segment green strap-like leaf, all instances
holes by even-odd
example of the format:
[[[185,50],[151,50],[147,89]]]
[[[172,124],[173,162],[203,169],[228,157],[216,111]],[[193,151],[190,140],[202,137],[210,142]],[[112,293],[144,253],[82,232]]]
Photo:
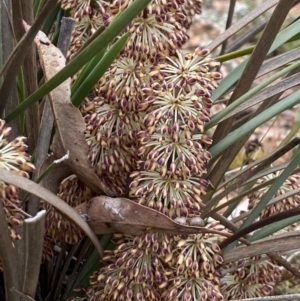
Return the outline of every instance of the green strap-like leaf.
[[[213,90],[213,95],[212,97],[214,101],[218,99],[231,87],[238,81],[248,61],[248,59],[244,61],[228,75],[221,81],[219,86],[214,92]],[[300,20],[298,20],[280,32],[273,43],[268,53],[272,52],[276,49],[294,36],[299,33],[300,24]]]
[[[229,147],[235,142],[243,137],[243,136],[252,131],[259,126],[282,112],[294,106],[300,102],[300,89],[294,93],[283,99],[279,102],[274,105],[261,113],[237,129],[232,132],[225,138],[215,145],[210,148],[209,150],[213,157],[217,156],[219,154],[224,150]]]
[[[74,95],[72,95],[72,103],[78,107],[84,99],[96,84],[98,81],[104,74],[109,67],[113,62],[123,48],[127,40],[130,35],[131,34],[127,33],[120,38],[108,51],[101,60],[95,67],[89,75],[85,78],[83,83],[79,87]]]
[[[126,27],[148,4],[152,0],[145,0],[141,1],[135,1],[117,18],[112,23],[107,29],[79,54],[64,68],[32,94],[21,104],[4,119],[8,122],[10,121],[24,111],[30,106],[42,98],[68,78],[75,74],[79,70],[89,61],[100,51],[107,48],[110,42],[122,32]]]
[[[272,224],[268,225],[257,231],[251,236],[247,239],[248,241],[252,242],[257,240],[262,239],[271,235],[295,223],[300,221],[300,216],[298,215],[299,216],[295,216],[279,221],[278,221]]]
[[[291,162],[287,167],[276,180],[269,189],[259,202],[254,208],[241,227],[241,229],[246,227],[253,223],[259,216],[262,210],[266,207],[268,203],[275,194],[280,188],[286,180],[292,173],[300,162],[300,148],[298,148],[296,152],[294,157]]]
[[[86,77],[91,73],[95,66],[102,58],[105,53],[106,49],[102,49],[94,58],[83,67],[78,76],[72,85],[71,90],[71,95],[74,95],[77,91],[77,90],[81,85]]]
[[[287,67],[271,76],[261,83],[240,97],[235,101],[222,110],[211,118],[211,120],[206,124],[205,129],[206,131],[214,126],[225,117],[235,109],[251,97],[255,95],[258,92],[270,84],[274,82],[279,78],[287,74],[293,70],[300,66],[300,60],[296,61],[298,62],[293,63]]]

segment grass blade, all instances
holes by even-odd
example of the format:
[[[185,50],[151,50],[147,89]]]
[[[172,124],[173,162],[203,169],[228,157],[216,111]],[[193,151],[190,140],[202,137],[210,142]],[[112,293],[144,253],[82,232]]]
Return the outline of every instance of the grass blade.
[[[247,218],[241,227],[241,229],[242,229],[248,226],[256,220],[261,212],[267,205],[270,200],[274,195],[280,188],[285,181],[292,173],[300,162],[300,148],[298,147],[294,157],[291,162],[288,166],[281,174],[266,193],[255,207],[251,213]]]
[[[96,66],[93,70],[85,79],[72,97],[72,103],[78,107],[94,86],[98,81],[104,74],[109,67],[113,62],[123,48],[129,36],[128,32],[120,38],[108,51]]]
[[[233,86],[236,81],[240,78],[243,71],[249,59],[247,59],[236,68],[235,68],[233,72],[232,72],[221,81],[219,87],[214,91],[213,92],[213,97],[212,97],[214,101],[218,99],[232,86]],[[268,53],[269,54],[275,50],[287,41],[294,36],[299,33],[300,21],[300,20],[298,20],[280,32],[274,41]]]
[[[214,158],[216,156],[235,142],[243,137],[248,133],[252,131],[260,125],[279,114],[284,111],[294,106],[300,102],[300,91],[297,91],[282,100],[273,106],[264,111],[249,121],[239,128],[228,134],[226,138],[214,145],[210,148],[210,152]]]

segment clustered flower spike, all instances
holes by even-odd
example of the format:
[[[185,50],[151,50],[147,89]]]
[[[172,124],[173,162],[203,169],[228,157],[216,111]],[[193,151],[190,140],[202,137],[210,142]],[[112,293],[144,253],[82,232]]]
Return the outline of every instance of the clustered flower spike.
[[[24,137],[18,137],[13,140],[9,142],[7,139],[11,131],[11,128],[5,126],[5,121],[0,119],[0,168],[6,169],[26,178],[29,178],[29,173],[35,169],[33,164],[29,162],[31,157],[25,152],[27,151],[26,138]],[[21,239],[20,235],[14,230],[14,225],[21,225],[24,219],[24,215],[21,206],[21,202],[19,199],[18,194],[19,190],[14,186],[10,184],[0,181],[0,195],[3,205],[6,217],[10,230],[12,239]]]
[[[124,30],[131,33],[127,44],[84,102],[81,109],[86,125],[86,137],[89,148],[89,159],[100,177],[116,195],[130,197],[141,204],[162,212],[176,221],[200,218],[202,198],[210,182],[204,178],[207,163],[212,159],[207,147],[213,142],[204,132],[205,124],[209,122],[213,90],[217,88],[221,74],[213,70],[220,63],[210,57],[207,49],[199,47],[192,53],[187,53],[181,49],[188,38],[187,31],[192,23],[192,16],[201,13],[201,0],[153,0],[143,12]],[[224,300],[269,294],[273,278],[268,274],[278,275],[277,267],[266,261],[251,259],[249,264],[225,267],[227,272],[223,280],[220,270],[223,261],[218,244],[221,238],[217,234],[173,235],[154,233],[134,237],[116,234],[114,238],[115,248],[106,252],[103,267],[91,276],[90,286],[82,300],[176,300]],[[71,14],[77,21],[69,56],[74,55],[86,40],[101,26],[107,27],[118,13],[126,9],[135,0],[92,1],[76,0],[62,0],[62,6],[71,8]],[[213,223],[205,227],[214,230],[222,230],[220,225]]]
[[[90,287],[87,291],[87,295],[85,300],[125,300],[160,300],[160,295],[159,286],[163,285],[167,280],[167,276],[170,271],[164,260],[169,252],[172,252],[172,247],[174,244],[174,238],[170,235],[154,233],[148,233],[136,237],[120,234],[115,234],[113,240],[116,245],[115,249],[111,251],[106,250],[105,255],[103,259],[105,266],[91,276],[90,281]]]
[[[20,136],[11,141],[7,139],[11,131],[11,128],[5,126],[5,121],[0,118],[0,173],[2,168],[3,169],[9,170],[17,174],[26,178],[29,178],[29,172],[34,171],[35,167],[30,161],[30,156],[25,152],[27,151],[26,138]],[[22,225],[24,218],[24,212],[22,209],[21,202],[18,195],[19,189],[13,185],[0,181],[0,198],[2,202],[4,211],[12,240],[18,240],[22,238],[19,234],[14,227]],[[0,272],[3,268],[1,261],[0,260]]]
[[[222,76],[217,72],[210,72],[210,68],[219,64],[215,61],[207,58],[208,50],[197,48],[194,54],[183,55],[178,49],[175,55],[160,62],[152,67],[150,85],[142,88],[145,100],[140,107],[141,113],[145,111],[144,124],[144,129],[136,134],[140,145],[137,152],[139,159],[138,170],[131,173],[130,195],[144,205],[151,207],[168,215],[172,218],[191,215],[199,213],[202,195],[206,193],[209,182],[201,178],[207,172],[205,167],[211,157],[210,153],[205,149],[212,143],[211,138],[203,133],[205,123],[210,120],[210,109],[212,105],[211,93],[217,86],[217,81]]]
[[[202,234],[187,236],[180,236],[157,233],[147,233],[136,237],[120,234],[115,234],[113,240],[116,245],[115,249],[111,251],[106,251],[103,260],[106,265],[90,277],[90,286],[87,290],[86,296],[82,300],[136,300],[140,301],[145,300],[174,300],[178,301],[195,300],[225,300],[220,292],[220,274],[218,267],[223,261],[220,255],[220,249],[218,245],[219,237],[214,234]],[[220,224],[210,224],[207,229],[221,230]]]
[[[261,211],[260,216],[261,219],[265,218],[284,211],[289,210],[296,207],[300,204],[300,198],[298,194],[292,196],[270,205],[266,207]],[[300,177],[297,173],[287,178],[286,180],[274,196],[274,198],[287,193],[292,190],[299,189],[300,185],[299,181]],[[248,196],[249,202],[248,209],[250,210],[254,208],[268,190],[270,186],[267,186],[256,191],[249,195]],[[258,184],[261,184],[269,180],[276,178],[280,175],[280,172],[276,172],[278,173],[268,175],[263,178],[258,180]]]
[[[161,296],[161,300],[174,300],[178,301],[195,300],[208,300],[221,301],[226,300],[223,296],[220,290],[220,281],[221,275],[219,268],[223,261],[223,259],[220,254],[220,248],[218,244],[222,238],[215,234],[204,233],[184,236],[175,236],[176,246],[172,252],[165,259],[171,271],[168,276],[168,280],[165,284]],[[217,223],[211,223],[205,228],[218,231],[223,230],[223,227]]]
[[[221,287],[223,294],[229,299],[235,299],[256,298],[266,296],[272,292],[275,282],[279,278],[281,274],[281,270],[276,265],[272,263],[267,259],[263,259],[259,256],[258,256],[247,259],[249,260],[239,260],[238,262],[232,263],[225,267],[223,271],[224,276],[222,279],[222,283]]]
[[[52,241],[55,243],[61,242],[65,242],[69,244],[73,244],[78,242],[83,236],[83,234],[80,228],[67,219],[58,211],[52,206],[49,203],[45,202],[43,207],[47,210],[46,221],[46,235],[50,238],[46,238],[47,245],[49,245],[45,251],[44,255],[47,259],[51,257],[51,251]],[[73,174],[62,181],[59,187],[57,195],[69,205],[74,208],[82,203],[89,201],[93,196],[91,190],[84,184]]]

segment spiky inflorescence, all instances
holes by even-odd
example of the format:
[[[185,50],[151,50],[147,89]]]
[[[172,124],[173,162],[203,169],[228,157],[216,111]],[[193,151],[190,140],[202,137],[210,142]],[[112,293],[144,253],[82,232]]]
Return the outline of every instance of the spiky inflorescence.
[[[219,237],[214,234],[200,234],[187,236],[169,235],[158,233],[148,233],[135,237],[119,234],[115,235],[113,240],[117,247],[112,251],[107,251],[104,258],[105,266],[91,276],[90,285],[83,300],[144,300],[173,300],[177,301],[196,300],[225,300],[220,292],[219,286],[220,280],[220,273],[217,268],[223,261],[220,255],[220,249],[218,245]],[[210,224],[207,229],[221,230],[220,225]]]
[[[214,67],[219,64],[211,59],[207,59],[208,51],[198,47],[194,54],[183,54],[177,50],[175,55],[160,62],[152,67],[150,74],[152,78],[149,86],[142,88],[143,93],[147,96],[140,110],[145,112],[144,123],[144,129],[137,134],[140,146],[137,152],[139,159],[139,168],[131,174],[132,181],[130,185],[132,197],[137,198],[140,203],[162,212],[172,217],[199,214],[201,199],[201,195],[205,194],[209,182],[201,178],[206,172],[205,166],[212,156],[206,149],[212,142],[209,136],[203,134],[204,126],[210,119],[210,109],[212,105],[211,92],[217,85],[217,81],[222,76],[217,72],[210,72],[210,66]]]
[[[223,294],[229,299],[227,300],[233,299],[256,298],[264,296],[269,295],[273,289],[275,282],[281,273],[280,269],[276,265],[272,263],[267,259],[263,259],[259,256],[251,258],[247,260],[240,260],[225,267],[223,271],[224,276],[221,281],[222,283],[221,287]]]
[[[178,49],[185,43],[188,38],[186,31],[191,25],[191,18],[197,13],[201,13],[201,0],[154,0],[147,7],[126,29],[131,35],[124,49],[96,86],[89,100],[81,107],[87,126],[86,137],[91,150],[89,156],[93,165],[97,166],[99,175],[116,195],[126,195],[128,191],[128,184],[127,180],[131,171],[139,169],[136,163],[140,158],[136,156],[136,151],[138,139],[137,132],[149,127],[143,123],[144,115],[151,110],[144,111],[158,95],[148,95],[146,91],[157,83],[161,85],[171,81],[172,73],[176,72],[176,67],[181,68],[173,57],[179,55]],[[99,27],[109,25],[117,13],[127,8],[134,1],[130,0],[120,1],[92,1],[74,0],[72,1],[62,1],[62,7],[71,9],[71,14],[77,18],[74,40],[71,44],[70,53],[76,53],[84,41],[83,37],[88,37]],[[190,65],[184,67],[195,79],[201,86],[198,94],[213,88],[216,84],[216,74],[208,72],[208,67],[214,64],[211,59],[204,59],[209,52],[201,50],[190,61]],[[158,67],[162,69],[161,61],[167,58],[168,62],[165,69],[156,71]],[[169,79],[165,78],[168,71],[171,75]],[[168,69],[174,62],[173,69]],[[210,95],[210,92],[205,92],[205,96]],[[207,115],[202,118],[207,121]],[[198,121],[203,125],[200,117]],[[183,95],[187,98],[192,95]],[[154,63],[157,68],[152,68]],[[206,109],[205,114],[210,114]],[[117,178],[119,183],[114,183]],[[173,93],[169,88],[168,92]],[[197,136],[194,140],[199,140]]]
[[[46,233],[55,243],[60,242],[65,242],[69,244],[73,244],[78,242],[82,238],[83,234],[79,227],[75,225],[64,216],[52,206],[48,203],[44,202],[44,206],[47,211],[46,222]],[[89,200],[93,197],[91,190],[84,184],[74,175],[72,175],[67,178],[63,180],[59,187],[58,193],[57,195],[69,205],[72,207],[75,207],[80,204]],[[49,250],[46,250],[46,258],[50,257],[50,253]]]
[[[264,218],[293,208],[300,205],[300,198],[298,194],[289,197],[268,206],[263,209],[260,214],[260,218]],[[285,194],[300,187],[299,181],[300,177],[298,174],[294,174],[286,179],[286,180],[274,196],[275,197]],[[248,210],[253,209],[262,198],[269,188],[269,186],[257,190],[248,196],[249,201]],[[271,174],[259,180],[257,184],[261,184],[269,180],[277,178],[281,174],[278,172],[275,174]]]
[[[159,60],[173,53],[186,41],[186,16],[196,12],[190,9],[191,3],[187,2],[183,9],[182,1],[157,1],[152,2],[129,26],[127,30],[132,33],[129,40],[121,54],[114,62],[95,88],[93,93],[94,99],[86,102],[83,108],[83,112],[87,126],[86,136],[90,149],[91,163],[99,167],[99,175],[117,195],[126,195],[128,184],[127,180],[131,171],[139,169],[136,163],[139,158],[135,153],[138,146],[138,132],[145,128],[143,118],[146,113],[145,109],[149,106],[155,95],[148,95],[148,89],[156,80],[164,81],[163,71],[159,72],[153,67],[153,63],[158,64]],[[106,19],[112,19],[116,13],[126,8],[133,1],[115,1],[107,7],[104,15]],[[114,182],[118,179],[117,185],[111,186]]]
[[[9,142],[7,138],[11,131],[11,128],[5,126],[5,121],[0,119],[0,169],[3,168],[11,171],[26,178],[30,178],[28,173],[34,171],[34,165],[28,161],[30,161],[30,156],[26,152],[27,148],[26,141],[26,137],[16,137],[13,141]],[[12,239],[20,239],[20,235],[14,230],[14,225],[21,225],[24,219],[24,215],[22,209],[21,202],[18,196],[18,189],[14,186],[10,184],[0,181],[0,195],[3,205],[8,225],[10,229]]]
[[[177,245],[173,249],[172,253],[169,253],[165,260],[169,267],[168,280],[159,287],[162,289],[161,300],[173,300],[178,301],[195,300],[213,300],[217,301],[226,300],[220,291],[220,278],[221,274],[218,267],[222,264],[223,260],[220,254],[220,249],[218,244],[220,239],[218,235],[205,233],[185,236],[174,236]],[[217,223],[207,225],[207,229],[221,230],[224,228]]]
[[[167,281],[168,273],[170,272],[168,267],[165,263],[165,259],[168,253],[172,252],[172,247],[174,244],[174,238],[170,235],[154,233],[149,233],[134,237],[120,234],[115,234],[113,241],[117,245],[113,251],[107,251],[103,259],[105,263],[105,267],[94,273],[91,277],[90,282],[91,286],[87,292],[88,300],[136,300],[140,301],[145,300],[160,300],[161,290],[158,288]]]
[[[27,149],[26,141],[26,137],[18,137],[11,141],[8,141],[7,138],[11,132],[11,128],[5,126],[5,121],[0,118],[0,173],[2,168],[3,169],[9,170],[17,174],[26,178],[30,178],[28,173],[34,171],[34,165],[30,163],[30,156],[26,153]],[[0,198],[2,202],[4,211],[10,234],[12,240],[17,240],[21,239],[20,233],[19,235],[14,227],[22,225],[25,216],[21,204],[18,194],[19,193],[19,189],[13,185],[0,181]],[[0,259],[0,271],[4,270]]]

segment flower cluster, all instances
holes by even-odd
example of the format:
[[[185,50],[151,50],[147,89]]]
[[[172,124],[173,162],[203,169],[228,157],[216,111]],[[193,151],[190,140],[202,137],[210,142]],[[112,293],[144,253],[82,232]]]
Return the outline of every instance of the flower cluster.
[[[30,157],[27,153],[26,137],[18,137],[11,141],[7,139],[11,131],[11,128],[5,126],[5,121],[0,118],[0,170],[3,169],[9,170],[28,179],[30,172],[34,171],[34,165],[28,161],[30,161]],[[5,214],[7,223],[9,228],[10,234],[12,240],[18,240],[22,238],[16,230],[16,226],[22,225],[25,215],[18,195],[19,189],[13,185],[0,181],[0,198],[3,205],[3,209]],[[0,272],[3,268],[1,261],[0,260]]]
[[[298,194],[294,194],[296,195],[287,198],[275,203],[269,205],[262,210],[260,214],[261,219],[293,208],[300,205],[300,198]],[[286,194],[290,191],[297,189],[300,187],[299,181],[300,177],[298,174],[294,174],[286,179],[286,180],[274,196],[275,197]],[[249,210],[254,208],[264,195],[268,191],[269,187],[264,187],[264,188],[257,190],[248,196],[249,202],[248,208]],[[277,174],[272,174],[268,175],[261,179],[259,179],[258,184],[261,184],[269,180],[275,179],[279,176],[279,172],[275,173]]]
[[[167,256],[166,260],[172,272],[168,276],[168,280],[165,284],[164,290],[161,295],[162,300],[176,300],[180,301],[191,300],[212,300],[217,301],[226,300],[223,296],[220,290],[220,279],[221,275],[219,268],[223,261],[223,260],[220,254],[220,249],[218,244],[221,238],[215,234],[202,234],[198,234],[186,236],[175,236],[174,238],[177,244],[172,253]],[[212,223],[207,226],[206,229],[217,230],[221,230],[224,228],[217,223]]]
[[[168,268],[164,263],[164,259],[170,251],[171,253],[174,242],[174,238],[169,235],[154,233],[150,233],[135,237],[115,233],[113,241],[116,245],[114,251],[105,251],[106,254],[103,259],[105,266],[91,276],[90,283],[91,287],[87,291],[88,300],[93,300],[95,297],[98,301],[102,300],[160,300],[159,287],[164,285],[167,280]]]
[[[212,157],[206,148],[212,143],[211,138],[204,134],[204,126],[210,119],[211,99],[212,91],[217,87],[221,74],[212,70],[220,63],[208,57],[209,51],[200,47],[193,53],[186,53],[181,50],[182,45],[188,40],[187,30],[191,25],[193,16],[197,13],[201,13],[201,0],[153,0],[141,14],[133,20],[126,30],[131,33],[127,43],[119,56],[99,81],[81,107],[86,125],[86,137],[89,148],[89,159],[104,183],[118,196],[129,195],[139,203],[164,213],[172,218],[199,217],[201,198],[210,182],[202,178],[206,171],[205,166]],[[219,288],[220,276],[217,268],[223,261],[219,254],[218,237],[208,234],[181,236],[152,233],[134,237],[123,235],[115,235],[114,240],[116,246],[113,251],[107,251],[104,261],[105,266],[91,277],[90,286],[83,300],[185,300],[224,300]],[[127,8],[134,0],[96,1],[62,1],[62,5],[71,9],[71,15],[77,16],[77,24],[69,55],[75,54],[90,34],[100,26],[108,26],[117,13]],[[90,20],[99,21],[97,26],[92,26]],[[220,225],[212,225],[207,228],[218,228]],[[97,10],[97,15],[93,20],[93,15]],[[87,21],[88,26],[82,24]]]
[[[267,259],[263,259],[259,256],[250,258],[249,260],[241,260],[226,267],[223,272],[225,275],[222,280],[222,284],[221,286],[223,294],[229,299],[227,300],[233,299],[256,298],[264,296],[269,295],[273,289],[275,282],[281,274],[281,270]]]
[[[141,203],[164,213],[171,217],[192,215],[200,211],[201,195],[205,194],[209,182],[201,178],[206,172],[205,166],[212,156],[205,148],[212,143],[211,138],[203,133],[205,123],[210,120],[210,109],[212,105],[211,92],[217,85],[217,81],[222,76],[217,72],[210,72],[210,68],[214,67],[219,64],[211,59],[206,58],[208,54],[207,50],[198,47],[194,53],[184,55],[178,49],[173,57],[168,57],[152,67],[150,85],[141,89],[146,98],[141,106],[140,112],[146,112],[143,121],[144,129],[138,132],[137,136],[139,143],[139,147],[137,153],[139,157],[139,162],[138,170],[131,173],[130,195]]]
[[[104,258],[105,266],[91,276],[90,285],[83,300],[181,300],[225,300],[220,291],[220,273],[217,268],[223,261],[220,255],[220,249],[218,245],[219,237],[214,234],[201,234],[186,236],[167,235],[160,233],[149,233],[134,237],[116,233],[113,240],[116,245],[115,249],[107,252]],[[221,229],[220,225],[210,224],[207,229]]]
[[[67,219],[58,211],[52,206],[49,203],[45,202],[43,207],[47,210],[46,223],[46,235],[50,237],[45,240],[50,243],[46,245],[53,245],[51,241],[53,240],[54,243],[62,242],[63,241],[69,244],[73,244],[78,242],[82,238],[83,234],[81,230],[75,225]],[[75,175],[72,175],[67,178],[63,180],[59,187],[58,193],[57,195],[69,205],[72,207],[76,207],[80,204],[89,200],[93,197],[92,193],[89,188],[78,179]],[[51,257],[50,246],[45,252],[45,257],[47,258]]]
[[[188,39],[187,30],[191,25],[192,17],[197,13],[201,13],[201,0],[153,0],[138,17],[133,20],[126,30],[131,33],[129,40],[119,56],[95,87],[91,95],[81,108],[87,125],[86,137],[90,148],[89,159],[98,168],[99,177],[118,195],[128,195],[128,178],[132,171],[148,171],[149,160],[154,162],[157,157],[145,158],[153,150],[164,144],[158,153],[161,165],[155,169],[150,163],[154,178],[175,164],[176,169],[173,173],[168,171],[169,179],[159,179],[159,187],[181,178],[183,182],[180,186],[185,187],[185,180],[190,180],[196,184],[189,185],[187,193],[183,193],[179,196],[171,191],[171,196],[156,202],[163,212],[172,216],[185,215],[188,207],[191,212],[199,209],[199,190],[205,191],[206,182],[199,178],[205,171],[204,166],[211,156],[204,148],[211,143],[210,138],[202,134],[204,125],[209,119],[211,103],[211,91],[217,87],[217,82],[221,77],[218,72],[209,71],[219,63],[207,57],[210,52],[201,48],[197,49],[194,54],[184,54],[180,49]],[[134,1],[91,1],[62,1],[62,8],[71,8],[71,15],[76,17],[77,22],[70,50],[70,55],[77,52],[82,43],[99,27],[109,25],[117,13],[127,8]],[[135,194],[137,182],[141,182],[138,186],[152,185],[148,180],[148,176],[135,173],[130,176],[133,178],[129,192],[142,203],[146,204],[139,194]],[[179,202],[182,196],[192,205],[184,205],[182,213],[167,212],[171,202]],[[187,162],[176,164],[171,160],[180,161],[178,155]],[[166,138],[163,142],[159,139],[166,133]],[[197,164],[193,171],[190,166]]]
[[[137,202],[163,213],[176,221],[200,217],[202,199],[210,182],[204,178],[207,163],[212,159],[207,147],[213,142],[204,132],[205,123],[209,122],[213,90],[217,88],[221,74],[213,70],[220,63],[210,57],[207,49],[199,47],[192,53],[187,53],[181,49],[188,38],[187,30],[191,27],[193,15],[201,13],[201,0],[153,0],[141,14],[134,19],[124,31],[131,34],[127,43],[117,58],[99,81],[80,107],[86,126],[86,138],[89,148],[89,159],[103,182],[118,196],[129,196]],[[216,232],[193,235],[169,235],[161,233],[147,233],[135,237],[115,233],[113,240],[115,246],[113,250],[105,251],[102,268],[91,276],[90,285],[81,301],[94,300],[224,300],[235,298],[253,297],[268,294],[271,289],[270,284],[274,279],[268,275],[273,272],[273,277],[280,273],[273,264],[253,258],[247,263],[227,266],[224,280],[219,269],[223,261],[218,243],[221,239],[216,233],[223,229],[218,223],[212,223],[205,227]],[[101,27],[107,27],[119,12],[124,10],[135,0],[61,0],[62,7],[70,10],[70,15],[76,18],[76,24],[69,51],[69,57],[74,56],[92,34]],[[53,210],[48,215],[48,233],[54,240],[57,236],[68,242],[75,242],[81,236]],[[60,196],[72,205],[86,200],[92,195],[73,178],[61,185]]]
[[[13,172],[26,178],[29,178],[29,172],[34,171],[34,165],[28,161],[30,161],[30,157],[27,153],[26,137],[18,137],[13,140],[9,142],[7,139],[11,131],[11,128],[5,126],[5,121],[0,119],[0,169],[2,168]],[[15,225],[21,225],[24,219],[24,215],[22,209],[21,202],[18,196],[18,189],[14,186],[10,184],[0,181],[0,195],[8,224],[11,234],[11,239],[19,239],[21,238],[14,228]]]

